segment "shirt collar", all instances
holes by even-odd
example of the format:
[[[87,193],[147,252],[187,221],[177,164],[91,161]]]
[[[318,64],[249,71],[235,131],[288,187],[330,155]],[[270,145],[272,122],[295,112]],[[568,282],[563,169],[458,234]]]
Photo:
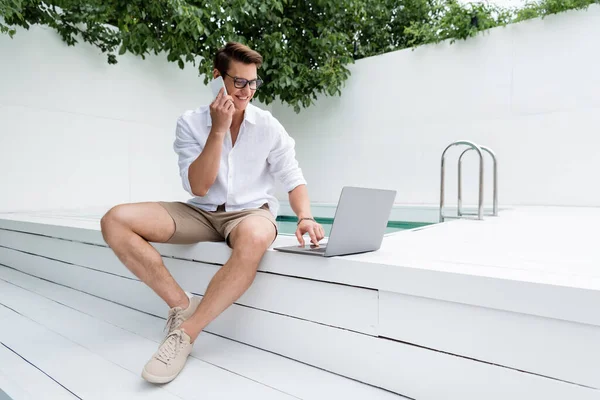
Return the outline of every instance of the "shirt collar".
[[[246,121],[252,124],[256,124],[256,118],[257,108],[253,105],[249,103],[246,108],[246,109],[244,113],[244,121]],[[212,126],[212,120],[210,114],[210,110],[208,107],[207,112],[207,126],[210,127]]]

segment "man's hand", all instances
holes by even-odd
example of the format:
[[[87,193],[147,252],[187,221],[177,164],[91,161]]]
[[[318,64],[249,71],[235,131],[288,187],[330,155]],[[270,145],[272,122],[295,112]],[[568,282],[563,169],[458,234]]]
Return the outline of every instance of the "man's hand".
[[[308,233],[311,239],[312,244],[318,247],[319,245],[319,241],[323,239],[325,235],[323,227],[318,223],[311,220],[304,220],[299,224],[295,233],[298,240],[301,246],[304,247],[305,243],[303,236],[306,233]]]
[[[235,109],[234,103],[232,97],[228,95],[224,95],[224,89],[221,89],[215,99],[210,106],[210,113],[212,121],[212,127],[211,132],[215,132],[224,134],[229,130],[232,123],[232,119]]]

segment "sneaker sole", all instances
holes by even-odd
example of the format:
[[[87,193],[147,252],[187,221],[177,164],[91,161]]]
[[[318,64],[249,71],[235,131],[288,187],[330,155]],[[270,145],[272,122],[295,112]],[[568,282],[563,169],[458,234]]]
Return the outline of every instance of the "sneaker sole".
[[[142,377],[147,381],[151,383],[159,383],[157,384],[167,383],[175,379],[181,371],[180,371],[175,374],[171,376],[163,377],[165,376],[156,376],[151,374],[147,372],[145,368],[144,368],[142,372]]]

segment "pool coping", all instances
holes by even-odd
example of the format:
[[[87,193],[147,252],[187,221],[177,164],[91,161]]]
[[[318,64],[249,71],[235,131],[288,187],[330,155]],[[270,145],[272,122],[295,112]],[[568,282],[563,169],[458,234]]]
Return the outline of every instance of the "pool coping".
[[[484,263],[476,264],[446,260],[441,257],[410,257],[403,255],[403,246],[430,240],[441,232],[450,230],[450,236],[466,235],[481,232],[492,234],[502,226],[500,218],[481,221],[456,220],[415,229],[396,232],[385,236],[381,251],[370,253],[332,258],[311,257],[274,251],[273,247],[296,244],[296,239],[292,236],[280,235],[263,258],[259,271],[314,280],[484,307],[600,326],[600,316],[595,312],[600,304],[600,276],[579,276],[539,270],[532,270],[525,267],[504,268]],[[89,219],[40,217],[17,213],[0,214],[0,229],[12,230],[98,245],[106,246],[101,235],[99,222]],[[207,242],[190,245],[152,244],[163,256],[223,265],[232,252],[223,242]]]

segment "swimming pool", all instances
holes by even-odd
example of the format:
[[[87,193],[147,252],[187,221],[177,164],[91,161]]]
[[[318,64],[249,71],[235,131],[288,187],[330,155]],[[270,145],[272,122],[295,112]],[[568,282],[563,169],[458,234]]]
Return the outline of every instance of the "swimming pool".
[[[297,228],[297,217],[294,216],[280,215],[277,219],[279,234],[290,235],[294,235]],[[386,230],[386,234],[403,230],[412,229],[430,225],[433,223],[417,222],[389,221]],[[329,236],[333,222],[333,218],[322,218],[316,217],[315,220],[323,226],[326,236]]]

